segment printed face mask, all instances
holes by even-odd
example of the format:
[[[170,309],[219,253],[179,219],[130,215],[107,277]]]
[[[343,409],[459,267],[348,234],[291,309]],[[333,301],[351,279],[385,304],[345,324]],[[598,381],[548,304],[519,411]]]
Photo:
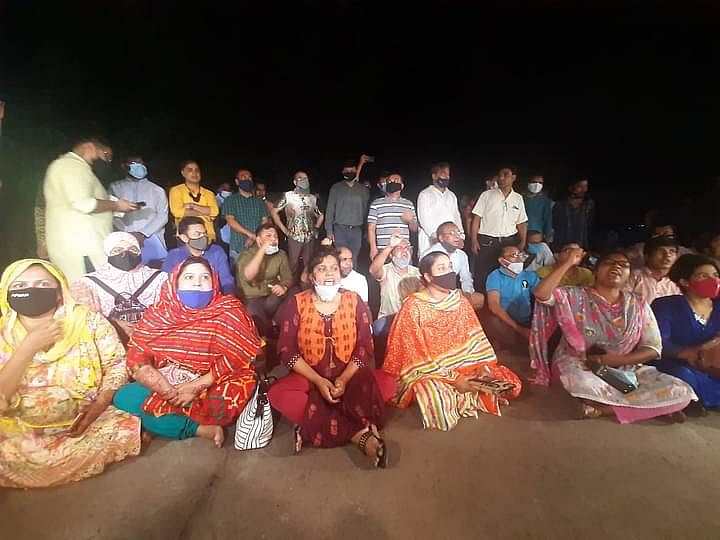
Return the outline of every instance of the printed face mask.
[[[127,171],[131,177],[135,179],[141,179],[145,178],[148,174],[148,170],[146,166],[141,163],[134,162],[130,163]]]
[[[17,289],[9,291],[8,296],[8,302],[11,308],[19,314],[29,317],[36,317],[48,312],[57,306],[57,302],[58,288],[48,288],[30,287],[32,288]]]
[[[109,264],[120,270],[129,271],[137,267],[141,261],[141,255],[127,250],[125,250],[115,255],[109,256],[108,259]]]

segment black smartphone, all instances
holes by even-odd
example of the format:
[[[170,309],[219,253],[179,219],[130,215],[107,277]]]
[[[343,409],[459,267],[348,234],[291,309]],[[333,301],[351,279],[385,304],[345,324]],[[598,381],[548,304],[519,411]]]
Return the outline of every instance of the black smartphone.
[[[138,202],[133,203],[140,208],[142,208],[146,206],[146,202],[142,201],[138,201]]]
[[[595,363],[590,363],[591,371],[605,382],[625,395],[637,389],[637,386],[629,381],[619,369],[606,366]]]
[[[373,156],[367,156],[367,162],[370,163],[374,163],[375,161],[375,157]]]

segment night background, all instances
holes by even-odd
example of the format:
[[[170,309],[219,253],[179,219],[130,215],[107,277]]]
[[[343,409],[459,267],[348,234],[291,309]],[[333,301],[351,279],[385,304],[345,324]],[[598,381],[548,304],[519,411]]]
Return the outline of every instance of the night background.
[[[405,175],[410,199],[429,183],[429,165],[438,160],[451,161],[454,192],[478,194],[486,177],[508,162],[518,167],[520,189],[532,174],[544,174],[548,191],[556,198],[565,195],[568,181],[587,175],[603,226],[616,228],[641,222],[644,211],[659,205],[690,237],[715,224],[710,195],[719,172],[716,146],[720,133],[718,7],[709,2],[626,2],[618,3],[530,2],[453,2],[385,5],[373,2],[297,2],[264,6],[219,2],[182,7],[163,1],[53,2],[0,0],[0,99],[7,103],[0,146],[2,263],[34,252],[32,204],[48,163],[81,136],[100,136],[114,148],[114,180],[122,176],[118,165],[127,154],[143,154],[154,182],[167,187],[180,182],[179,161],[191,158],[201,163],[204,185],[212,189],[247,166],[274,191],[289,189],[294,170],[309,170],[314,189],[323,193],[338,177],[344,159],[367,153],[377,158],[362,174],[373,181],[381,169],[398,169]]]

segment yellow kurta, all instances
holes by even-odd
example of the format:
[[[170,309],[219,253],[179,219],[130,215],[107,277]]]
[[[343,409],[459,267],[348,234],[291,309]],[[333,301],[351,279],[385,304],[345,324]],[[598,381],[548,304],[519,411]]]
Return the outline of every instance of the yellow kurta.
[[[200,197],[198,201],[194,201],[190,195],[188,187],[184,184],[179,184],[170,189],[168,196],[170,211],[175,219],[176,227],[185,214],[185,204],[192,203],[210,208],[210,216],[201,216],[205,223],[206,230],[209,240],[214,240],[216,238],[213,221],[219,215],[219,210],[215,196],[213,192],[207,189],[200,187],[199,193]]]
[[[108,200],[107,192],[93,172],[89,163],[73,152],[69,152],[52,162],[48,168],[44,182],[44,194],[46,206],[46,238],[48,254],[51,261],[61,269],[69,281],[73,282],[86,273],[84,261],[86,255],[96,268],[107,261],[103,249],[103,242],[106,236],[112,232],[112,212],[94,213],[98,200]]]

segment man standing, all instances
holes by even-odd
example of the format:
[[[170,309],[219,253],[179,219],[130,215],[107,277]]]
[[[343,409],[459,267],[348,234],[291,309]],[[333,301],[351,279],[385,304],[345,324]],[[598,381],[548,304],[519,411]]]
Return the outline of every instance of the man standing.
[[[681,290],[668,276],[670,270],[677,259],[679,246],[675,237],[664,237],[660,236],[646,242],[644,248],[645,264],[643,268],[633,271],[628,282],[628,288],[634,292],[640,294],[649,305],[657,298],[682,294]]]
[[[589,247],[595,215],[595,205],[593,200],[587,197],[589,185],[588,180],[583,178],[569,185],[569,195],[566,200],[557,202],[553,209],[554,245],[559,246],[577,242],[584,250]]]
[[[440,224],[449,221],[455,223],[460,231],[464,232],[463,225],[456,196],[448,187],[450,182],[450,165],[444,161],[434,165],[431,169],[432,184],[420,192],[417,203],[417,212],[420,229],[418,233],[419,253],[426,253],[428,248],[437,241],[436,232]]]
[[[142,263],[146,265],[151,261],[163,261],[167,255],[167,251],[165,243],[165,226],[168,220],[168,201],[164,190],[148,179],[148,169],[141,156],[130,157],[121,165],[126,174],[126,178],[109,184],[109,193],[113,196],[126,199],[137,203],[141,206],[136,211],[113,218],[115,230],[132,233],[137,237],[141,247]]]
[[[363,154],[357,165],[347,162],[342,170],[343,180],[334,184],[330,189],[326,211],[325,225],[327,236],[337,245],[342,245],[348,247],[352,254],[353,261],[356,262],[362,241],[362,228],[366,220],[369,196],[369,190],[358,181],[363,167],[368,160],[368,156]]]
[[[223,215],[231,230],[230,247],[230,259],[234,263],[240,253],[254,245],[256,241],[255,231],[262,224],[268,222],[269,214],[265,202],[255,196],[253,179],[251,171],[244,169],[239,169],[234,180],[240,190],[226,199],[223,206]]]
[[[528,221],[527,226],[529,230],[537,231],[541,233],[544,241],[548,243],[552,242],[553,233],[552,222],[552,212],[553,202],[542,192],[544,185],[544,176],[533,176],[527,184],[527,192],[523,195]]]
[[[230,239],[230,228],[222,215],[222,208],[226,199],[230,197],[233,193],[233,187],[230,182],[225,181],[219,185],[216,191],[216,200],[219,210],[219,215],[216,221],[217,228],[219,229],[220,235],[220,239],[229,249]]]
[[[205,225],[208,238],[211,241],[215,240],[214,220],[220,212],[213,192],[200,186],[202,178],[200,168],[197,162],[192,160],[187,160],[181,164],[181,174],[185,182],[171,188],[169,192],[169,202],[170,210],[175,219],[175,225],[178,226],[181,219],[185,217],[198,217],[202,219]]]
[[[363,275],[354,270],[352,253],[348,247],[344,246],[338,246],[337,249],[339,255],[341,280],[341,287],[347,290],[357,293],[366,304],[369,298],[367,278]]]
[[[409,200],[401,197],[401,193],[404,188],[404,183],[400,174],[391,172],[386,179],[384,187],[386,195],[375,200],[370,204],[368,218],[368,241],[370,248],[370,257],[371,261],[388,245],[391,237],[396,233],[402,238],[409,242],[411,230],[415,232],[419,229],[414,204]]]
[[[316,232],[322,225],[325,216],[318,210],[316,197],[309,192],[310,183],[308,176],[304,171],[299,171],[294,174],[293,182],[296,189],[284,193],[283,197],[271,211],[273,220],[286,236],[288,240],[288,248],[289,262],[292,275],[296,276],[301,256],[305,270],[312,255]],[[283,224],[278,213],[285,209],[287,225]]]
[[[473,219],[470,239],[473,252],[476,256],[475,269],[475,286],[484,290],[488,274],[498,266],[498,255],[502,247],[514,245],[519,247],[521,251],[525,248],[527,233],[527,217],[522,196],[513,190],[513,184],[516,180],[516,176],[511,168],[506,167],[501,169],[498,174],[498,189],[487,190],[481,194],[473,210]]]
[[[426,253],[421,254],[421,258],[428,253],[438,251],[446,253],[449,257],[453,267],[459,279],[462,292],[470,302],[474,309],[479,309],[483,307],[484,303],[484,295],[475,291],[472,275],[470,271],[469,260],[467,255],[463,250],[465,236],[453,222],[445,222],[439,226],[436,235],[438,241],[430,247]]]
[[[90,166],[98,162],[111,163],[112,151],[110,147],[94,139],[86,139],[78,142],[71,151],[54,160],[48,167],[43,186],[46,209],[46,238],[47,250],[50,260],[61,269],[69,281],[73,282],[108,261],[103,248],[104,239],[112,232],[112,212],[132,212],[138,208],[134,203],[124,199],[112,201]]]

